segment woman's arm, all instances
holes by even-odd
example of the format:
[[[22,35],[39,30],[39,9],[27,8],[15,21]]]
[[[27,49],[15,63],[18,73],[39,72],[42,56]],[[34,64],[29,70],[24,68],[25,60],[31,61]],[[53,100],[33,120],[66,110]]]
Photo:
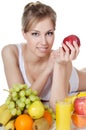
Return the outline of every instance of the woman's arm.
[[[4,69],[8,85],[9,89],[10,88],[14,85],[13,84],[21,83],[24,84],[24,82],[21,72],[19,68],[18,61],[18,51],[16,46],[14,45],[7,45],[9,46],[5,46],[2,51],[2,56],[4,67]],[[54,57],[52,53],[51,54],[51,55],[47,64],[47,65],[46,69],[42,72],[32,84],[31,86],[33,89],[38,91],[38,94],[40,94],[47,81],[49,77],[49,76],[51,73],[53,69],[54,62],[54,58],[52,57]]]
[[[79,78],[79,86],[78,91],[86,91],[86,68],[80,70],[76,69],[76,70],[78,74]]]
[[[44,71],[38,76],[36,80],[31,86],[33,90],[37,90],[39,95],[40,95],[46,83],[47,82],[50,75],[53,71],[53,68],[55,61],[54,53],[52,52],[51,52],[47,65]]]
[[[56,63],[54,67],[53,78],[52,89],[51,90],[50,105],[53,109],[55,112],[56,101],[59,101],[64,99],[68,94],[70,87],[69,82],[69,78],[71,74],[72,68],[72,64],[70,63],[67,64],[69,65],[60,65]]]
[[[13,85],[13,84],[17,83],[15,84],[19,83],[22,83],[23,85],[24,81],[22,77],[21,73],[18,66],[18,54],[17,47],[14,45],[8,45],[6,46],[2,49],[2,57],[4,69],[6,78],[8,84],[8,88],[11,88]]]
[[[53,109],[55,112],[56,102],[56,101],[61,100],[65,100],[63,99],[67,96],[70,89],[70,87],[69,80],[71,75],[72,69],[72,60],[76,59],[77,56],[79,52],[79,49],[77,45],[76,47],[76,43],[75,45],[74,43],[75,47],[73,47],[69,44],[66,44],[70,46],[71,50],[71,54],[69,53],[69,49],[64,45],[63,45],[65,49],[65,53],[64,51],[60,46],[59,50],[59,54],[58,51],[56,55],[57,59],[56,62],[54,66],[52,86],[51,93],[50,101],[50,105]]]

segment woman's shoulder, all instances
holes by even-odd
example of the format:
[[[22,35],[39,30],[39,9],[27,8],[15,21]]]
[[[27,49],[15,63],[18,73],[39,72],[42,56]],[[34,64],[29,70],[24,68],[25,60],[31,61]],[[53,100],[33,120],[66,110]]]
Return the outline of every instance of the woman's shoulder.
[[[6,56],[7,54],[7,56],[11,55],[11,56],[15,54],[16,54],[17,56],[18,52],[16,44],[7,44],[9,45],[5,45],[2,49],[1,52],[2,56]]]
[[[15,52],[17,48],[15,44],[7,44],[9,45],[5,45],[2,49],[2,54]]]
[[[21,48],[24,44],[25,43],[22,43],[18,44],[9,44],[5,45],[2,49],[2,53],[7,52],[14,52],[18,51],[18,48]]]

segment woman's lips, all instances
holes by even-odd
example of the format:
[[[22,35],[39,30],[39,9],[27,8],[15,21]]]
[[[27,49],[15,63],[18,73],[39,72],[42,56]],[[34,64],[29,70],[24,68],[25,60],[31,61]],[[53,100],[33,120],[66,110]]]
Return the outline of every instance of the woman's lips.
[[[38,49],[42,52],[46,52],[48,49],[48,47],[38,47]]]

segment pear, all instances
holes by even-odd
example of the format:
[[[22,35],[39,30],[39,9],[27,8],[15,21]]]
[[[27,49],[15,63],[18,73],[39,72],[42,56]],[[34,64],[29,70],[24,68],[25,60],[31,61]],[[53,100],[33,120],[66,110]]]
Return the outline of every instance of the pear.
[[[36,119],[33,124],[33,130],[49,130],[49,125],[48,121],[44,118],[43,117],[39,119]]]
[[[38,101],[34,101],[29,107],[28,109],[28,113],[33,119],[37,119],[41,118],[44,114],[44,110],[45,111],[43,103],[39,100]]]

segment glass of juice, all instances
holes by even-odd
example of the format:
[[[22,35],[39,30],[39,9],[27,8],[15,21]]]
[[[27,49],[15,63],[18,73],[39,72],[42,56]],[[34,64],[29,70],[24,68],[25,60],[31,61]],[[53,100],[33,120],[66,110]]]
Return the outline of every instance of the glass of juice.
[[[71,115],[72,107],[72,103],[71,102],[59,101],[57,102],[56,103],[56,130],[71,130]]]

